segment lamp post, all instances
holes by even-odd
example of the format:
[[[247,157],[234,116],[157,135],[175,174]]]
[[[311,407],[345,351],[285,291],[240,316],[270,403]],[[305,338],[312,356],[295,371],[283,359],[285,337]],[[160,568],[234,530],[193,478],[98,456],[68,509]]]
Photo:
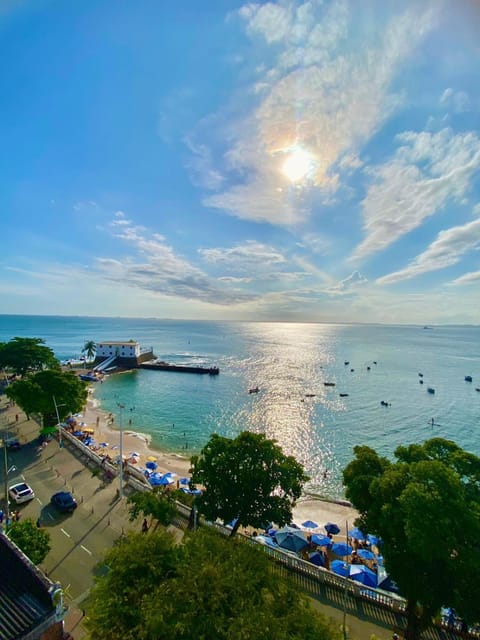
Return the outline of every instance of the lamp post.
[[[15,471],[16,467],[13,465],[8,469],[7,446],[7,442],[5,437],[3,438],[4,456],[4,481],[5,485],[4,489],[5,491],[5,506],[6,504],[5,510],[6,522],[8,522],[10,515],[9,506],[8,483],[8,476],[11,471]]]
[[[125,405],[121,403],[117,402],[117,406],[119,407],[120,411],[120,425],[119,423],[120,429],[120,475],[119,473],[120,483],[119,496],[121,500],[123,497],[123,412]]]
[[[59,404],[56,403],[56,401],[55,396],[52,396],[55,408],[57,420],[57,425],[59,440],[59,448],[63,447],[62,446],[61,431],[60,419],[59,416],[58,407],[66,406],[65,403]]]
[[[347,640],[347,634],[346,617],[348,586],[348,578],[350,570],[350,566],[348,560],[349,556],[347,556],[347,562],[346,560],[347,570],[347,574],[345,577],[344,601],[343,606],[343,622],[342,626],[343,636],[343,640]],[[348,521],[346,521],[346,543],[348,547]]]

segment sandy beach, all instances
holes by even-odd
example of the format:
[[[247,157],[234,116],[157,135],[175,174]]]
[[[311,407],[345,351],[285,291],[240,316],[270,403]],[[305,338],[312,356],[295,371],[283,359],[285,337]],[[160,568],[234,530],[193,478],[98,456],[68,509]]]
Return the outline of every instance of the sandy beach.
[[[174,472],[180,477],[189,476],[190,459],[177,454],[165,452],[151,447],[148,435],[128,429],[128,415],[123,414],[122,418],[123,426],[123,452],[126,456],[134,452],[140,455],[138,466],[143,468],[149,457],[155,457],[159,472]],[[351,528],[358,513],[352,506],[315,497],[304,495],[300,499],[293,511],[293,521],[298,525],[307,520],[312,520],[318,523],[321,529],[326,522],[335,522],[341,528],[339,538],[345,537],[347,527]],[[94,429],[93,437],[97,443],[109,443],[103,451],[113,457],[118,455],[120,446],[120,415],[113,416],[115,422],[111,422],[110,415],[99,407],[92,391],[89,396],[83,416],[80,420],[87,423],[88,427]]]

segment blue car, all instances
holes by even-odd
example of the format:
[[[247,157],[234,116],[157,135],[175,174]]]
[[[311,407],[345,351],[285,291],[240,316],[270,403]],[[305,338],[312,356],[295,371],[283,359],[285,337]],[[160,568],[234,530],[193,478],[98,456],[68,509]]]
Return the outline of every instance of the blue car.
[[[77,503],[73,495],[69,492],[62,491],[52,495],[51,500],[51,504],[57,508],[60,512],[65,513],[72,513],[77,507]]]

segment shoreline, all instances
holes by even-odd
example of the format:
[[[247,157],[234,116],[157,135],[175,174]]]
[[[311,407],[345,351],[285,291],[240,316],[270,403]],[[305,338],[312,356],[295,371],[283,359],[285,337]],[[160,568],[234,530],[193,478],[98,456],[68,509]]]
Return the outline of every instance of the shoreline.
[[[338,537],[345,537],[347,529],[352,527],[354,521],[360,514],[345,500],[335,500],[309,493],[303,493],[293,509],[292,520],[299,525],[306,520],[314,520],[321,526],[328,521],[336,522],[341,530]],[[144,466],[149,456],[155,457],[158,465],[158,471],[165,473],[169,471],[177,474],[178,478],[190,475],[190,459],[176,453],[166,452],[151,445],[151,439],[149,435],[126,428],[122,428],[123,436],[123,454],[127,455],[132,452],[140,453],[139,467]],[[101,408],[99,401],[94,398],[94,390],[88,394],[87,402],[82,419],[94,432],[93,436],[97,444],[107,442],[109,446],[104,449],[112,458],[119,453],[120,439],[120,426],[117,422],[118,415],[110,414]],[[113,415],[113,422],[108,418]]]

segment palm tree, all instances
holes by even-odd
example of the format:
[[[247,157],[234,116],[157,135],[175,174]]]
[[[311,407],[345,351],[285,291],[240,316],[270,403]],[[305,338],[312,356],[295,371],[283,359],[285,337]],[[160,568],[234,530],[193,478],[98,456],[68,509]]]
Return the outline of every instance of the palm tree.
[[[86,355],[87,360],[91,360],[94,359],[96,351],[96,343],[92,340],[85,342],[83,349],[82,348],[82,353],[85,353]]]

